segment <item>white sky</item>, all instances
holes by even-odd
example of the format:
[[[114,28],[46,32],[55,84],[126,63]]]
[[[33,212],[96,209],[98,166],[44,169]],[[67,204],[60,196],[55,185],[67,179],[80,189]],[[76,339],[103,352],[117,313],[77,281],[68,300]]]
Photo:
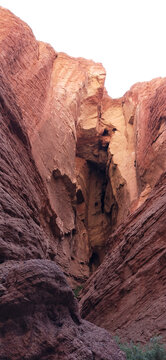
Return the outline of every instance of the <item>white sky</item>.
[[[32,29],[37,39],[43,41],[50,43],[56,51],[61,51],[76,57],[84,57],[98,62],[102,62],[107,72],[106,89],[113,98],[122,96],[135,82],[150,80],[155,77],[166,76],[166,0],[0,0],[0,5],[7,8],[13,12],[28,24]]]

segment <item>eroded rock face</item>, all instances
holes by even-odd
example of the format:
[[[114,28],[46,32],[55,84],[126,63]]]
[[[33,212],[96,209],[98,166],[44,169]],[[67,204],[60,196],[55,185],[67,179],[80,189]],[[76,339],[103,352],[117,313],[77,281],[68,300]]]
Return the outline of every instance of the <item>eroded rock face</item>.
[[[105,90],[101,91],[102,97],[98,99],[100,112],[93,116],[94,122],[81,121],[78,126],[77,153],[79,157],[83,157],[87,162],[89,170],[89,177],[86,186],[89,191],[88,201],[85,200],[86,216],[86,225],[89,241],[91,248],[91,256],[95,255],[97,263],[100,264],[103,258],[103,251],[109,233],[114,231],[116,227],[122,223],[127,217],[130,214],[146,200],[150,192],[165,169],[166,148],[165,143],[165,118],[164,111],[166,103],[165,96],[165,79],[156,79],[149,82],[136,84],[120,99],[111,99],[107,94]]]
[[[106,239],[111,228],[110,212],[112,208],[112,199],[110,205],[110,196],[107,190],[107,206],[103,205],[108,181],[106,177],[107,151],[110,138],[102,124],[102,102],[104,90],[105,71],[101,64],[96,64],[92,61],[72,58],[62,53],[58,54],[48,45],[36,41],[30,28],[9,12],[1,8],[0,20],[3,31],[0,37],[1,57],[1,76],[5,102],[7,95],[12,100],[8,107],[12,109],[13,102],[20,115],[18,132],[21,140],[28,141],[31,151],[31,156],[42,179],[42,188],[46,196],[42,208],[43,218],[42,222],[49,237],[49,253],[52,259],[56,256],[56,261],[60,264],[73,285],[86,280],[89,275],[89,262],[95,247],[103,249]],[[77,142],[77,155],[86,160],[86,166],[90,171],[89,180],[93,191],[89,207],[85,198],[85,225],[76,212],[76,188],[80,186],[76,182],[76,176],[78,172],[75,167],[76,140]],[[99,179],[95,185],[96,175]],[[18,127],[16,120],[13,126]],[[91,191],[88,191],[88,202]],[[96,232],[96,224],[100,224]]]
[[[103,106],[104,112],[103,116],[106,125],[112,123],[112,134],[111,139],[109,143],[108,154],[108,173],[112,188],[112,192],[114,197],[114,206],[117,210],[114,216],[115,220],[116,226],[123,222],[123,221],[130,212],[130,204],[138,197],[137,190],[137,184],[135,162],[135,148],[134,129],[133,124],[127,122],[124,115],[123,106],[123,98],[116,100],[112,100],[108,96],[103,99]]]
[[[126,119],[129,123],[132,123],[135,128],[135,160],[139,205],[147,198],[148,194],[166,168],[165,159],[166,152],[165,139],[166,139],[165,134],[166,123],[165,118],[165,106],[166,100],[165,96],[166,82],[165,78],[159,78],[148,82],[136,84],[125,94],[124,99],[123,108]]]
[[[8,11],[0,8],[0,126],[0,187],[0,344],[0,358],[9,360],[34,359],[117,359],[124,359],[124,354],[120,352],[108,332],[80,319],[77,301],[62,272],[55,263],[59,263],[70,280],[81,281],[90,273],[88,264],[89,254],[88,239],[78,243],[79,224],[76,223],[75,206],[76,193],[75,164],[75,121],[76,114],[72,108],[77,92],[72,94],[72,89],[64,107],[64,84],[59,66],[62,71],[71,63],[72,75],[78,62],[62,54],[55,65],[57,55],[50,47],[36,41],[31,31],[27,26]],[[86,74],[84,67],[80,61],[80,73]],[[56,72],[60,75],[58,80]],[[80,203],[80,195],[77,202]]]
[[[16,188],[18,183],[23,184],[18,196],[23,197],[21,191],[27,182],[27,193],[22,205],[27,202],[31,205],[31,198],[33,203],[38,195],[38,203],[36,207],[36,213],[45,229],[48,239],[43,241],[42,247],[46,248],[44,256],[54,259],[60,264],[72,283],[85,280],[89,274],[89,254],[83,255],[85,261],[74,256],[78,250],[78,235],[74,235],[76,231],[75,200],[76,185],[75,166],[75,149],[76,137],[75,124],[79,110],[80,95],[81,89],[88,80],[87,71],[89,65],[87,61],[73,59],[64,54],[57,55],[49,45],[37,42],[28,26],[8,11],[0,8],[0,22],[1,28],[0,39],[1,57],[0,55],[2,109],[4,108],[6,118],[2,119],[10,126],[5,131],[6,140],[11,137],[10,128],[16,134],[15,143],[11,143],[10,150],[2,144],[4,152],[10,152],[5,154],[5,160],[8,164],[10,156],[12,164],[5,170],[3,165],[3,171],[9,172],[6,182],[13,184],[15,178]],[[26,162],[27,152],[19,144],[19,139],[29,147],[29,158]],[[72,79],[76,71],[78,71],[78,79]],[[31,189],[31,180],[37,188]],[[25,241],[25,248],[31,242]],[[33,163],[29,169],[28,161]],[[15,152],[19,152],[19,161]],[[85,247],[89,249],[87,240]],[[91,61],[92,69],[95,64]],[[29,252],[29,258],[31,254],[32,248]],[[36,176],[36,170],[40,175]],[[16,251],[14,258],[18,256]],[[7,186],[6,190],[10,192]]]
[[[104,327],[112,333],[119,335],[124,340],[140,341],[144,342],[157,334],[163,335],[163,341],[166,340],[166,324],[165,320],[166,302],[166,283],[165,285],[166,273],[165,263],[166,251],[165,237],[166,231],[166,194],[165,190],[166,184],[166,174],[163,174],[157,184],[152,191],[149,197],[138,210],[127,219],[108,240],[108,247],[107,254],[102,264],[93,276],[89,279],[83,292],[81,303],[81,313],[83,317],[99,326]]]
[[[1,358],[10,360],[35,359],[56,360],[64,359],[79,360],[87,359],[91,360],[96,359],[125,359],[124,355],[117,347],[108,332],[80,319],[77,302],[72,291],[67,284],[63,274],[53,261],[42,260],[30,260],[22,262],[11,262],[0,266],[0,335],[1,339],[0,354]]]
[[[1,102],[1,194],[0,231],[1,235],[0,244],[1,253],[0,278],[0,357],[7,360],[32,359],[36,358],[45,359],[104,359],[125,359],[118,349],[108,333],[87,322],[80,320],[76,300],[63,275],[53,261],[42,260],[50,257],[49,246],[51,239],[46,234],[40,223],[40,215],[42,206],[45,202],[45,193],[41,191],[42,181],[29,155],[29,150],[21,142],[12,129],[12,119],[19,121],[19,116],[15,108],[12,113]],[[39,260],[26,260],[34,258]],[[11,125],[11,133],[9,130]]]
[[[29,359],[36,356],[45,359],[76,359],[95,359],[120,358],[120,354],[109,349],[110,336],[89,324],[81,323],[73,296],[56,266],[55,262],[60,266],[73,289],[83,285],[90,275],[99,267],[96,273],[86,285],[84,292],[82,313],[94,322],[114,332],[118,331],[125,339],[143,340],[151,336],[154,328],[165,335],[165,330],[161,317],[164,306],[164,280],[165,276],[163,264],[165,254],[164,241],[165,182],[166,156],[165,135],[166,79],[158,79],[135,85],[120,99],[110,99],[104,87],[105,71],[102,65],[80,58],[76,59],[62,53],[57,54],[49,45],[37,41],[28,26],[8,11],[0,7],[0,132],[1,136],[0,149],[0,186],[0,252],[1,272],[7,280],[2,280],[2,309],[9,309],[10,316],[4,319],[2,310],[2,335],[5,345],[13,337],[13,313],[16,312],[17,322],[18,344],[22,358]],[[53,338],[53,333],[57,332],[58,323],[52,324],[48,314],[47,300],[51,307],[51,311],[61,317],[65,313],[64,330],[60,337]],[[23,352],[22,342],[26,342],[33,333],[34,340],[30,357]],[[50,300],[50,293],[60,294],[59,301],[67,294],[68,304],[62,301],[62,307]],[[21,284],[12,285],[12,271],[18,276],[18,267],[22,273]],[[41,290],[40,295],[43,300],[42,311],[39,320],[36,314],[41,311],[37,305],[39,287]],[[24,304],[28,305],[25,323],[21,324],[21,316],[24,317]],[[11,349],[10,359],[19,359],[19,355]],[[48,326],[50,345],[47,343],[45,319]],[[102,344],[97,353],[96,344],[100,336]],[[59,344],[62,340],[65,344],[63,354]],[[34,315],[36,328],[32,330],[32,319]],[[33,286],[30,285],[29,271],[32,275]],[[18,307],[23,310],[22,316],[17,313]],[[156,296],[159,292],[161,301],[157,303]],[[57,284],[60,275],[63,286]],[[157,305],[157,314],[154,318],[154,310]],[[39,345],[37,331],[42,341]],[[3,357],[7,356],[2,348]],[[141,332],[147,326],[147,332]],[[58,347],[58,355],[54,354]],[[103,346],[105,336],[106,342]]]
[[[30,147],[27,135],[21,124],[22,116],[17,105],[16,107],[14,94],[8,89],[6,89],[3,78],[1,78],[0,89],[1,96],[0,105],[0,135],[1,139],[0,144],[0,173],[0,228],[0,261],[3,262],[7,260],[23,260],[33,258],[40,258],[47,257],[49,250],[49,242],[48,237],[40,225],[42,218],[42,214],[46,206],[46,193],[43,186],[43,183],[37,171],[31,156]]]
[[[77,59],[72,58],[63,53],[57,54],[49,45],[37,42],[28,26],[7,11],[1,8],[1,14],[0,18],[2,31],[0,37],[2,86],[4,94],[3,99],[8,96],[17,109],[20,115],[19,131],[15,120],[14,126],[23,142],[28,141],[31,151],[31,155],[43,182],[43,190],[46,194],[46,203],[43,207],[44,216],[43,221],[52,240],[49,246],[49,252],[52,259],[56,253],[56,261],[60,264],[73,285],[79,282],[83,282],[88,278],[91,268],[96,268],[92,261],[95,256],[95,264],[100,264],[102,260],[106,241],[110,233],[137,207],[144,201],[165,167],[165,135],[164,99],[165,79],[159,79],[146,83],[136,85],[122,98],[118,100],[112,100],[107,94],[104,88],[105,71],[102,65],[81,58]],[[75,161],[76,153],[78,158],[85,161],[85,166],[88,170],[88,175],[79,175],[79,161]],[[80,176],[85,177],[84,185],[80,184],[78,180]],[[80,205],[79,196],[79,192],[83,194],[84,200]]]

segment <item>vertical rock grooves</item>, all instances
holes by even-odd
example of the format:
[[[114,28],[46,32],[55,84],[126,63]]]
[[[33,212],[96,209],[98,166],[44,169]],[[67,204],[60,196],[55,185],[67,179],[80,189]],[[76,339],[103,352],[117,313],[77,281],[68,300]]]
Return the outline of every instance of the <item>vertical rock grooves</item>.
[[[99,165],[97,163],[90,161],[91,160],[86,161],[81,158],[77,158],[77,167],[80,162],[84,162],[84,166],[82,169],[82,173],[80,169],[79,170],[77,180],[77,204],[76,211],[77,215],[82,222],[82,225],[87,235],[89,247],[89,260],[90,272],[94,272],[101,263],[105,254],[105,244],[107,239],[109,235],[116,223],[117,213],[118,207],[114,197],[113,197],[111,185],[108,175],[106,173],[106,165],[103,164]],[[85,177],[85,167],[87,168],[88,176]]]
[[[129,340],[145,342],[157,334],[162,335],[164,342],[166,338],[165,318],[166,304],[165,306],[166,291],[166,272],[164,262],[166,251],[165,239],[166,227],[165,217],[166,205],[166,194],[165,190],[166,180],[166,174],[163,174],[154,188],[146,202],[134,213],[110,236],[107,246],[107,254],[102,264],[95,273],[88,281],[83,291],[83,295],[80,303],[82,316],[100,326],[118,335],[124,340]]]
[[[75,205],[76,186],[75,163],[75,121],[77,104],[72,103],[78,95],[74,85],[70,92],[71,98],[65,99],[65,82],[67,88],[67,78],[62,76],[65,66],[71,70],[72,77],[79,63],[65,55],[58,56],[50,46],[37,42],[28,26],[8,11],[0,7],[0,94],[0,255],[0,359],[17,360],[62,360],[105,359],[124,360],[124,354],[120,351],[108,332],[80,318],[77,301],[63,274],[62,269],[72,284],[85,280],[88,276],[88,257],[86,251],[86,244],[79,242],[79,224],[76,223]],[[78,191],[77,197],[78,203],[82,204],[82,199]],[[68,86],[72,86],[70,80]]]
[[[155,79],[148,83],[136,84],[131,89],[122,99],[115,100],[109,99],[106,94],[103,98],[103,110],[102,117],[106,123],[112,125],[112,133],[109,141],[107,166],[110,184],[108,195],[113,194],[115,201],[113,206],[116,208],[115,225],[110,232],[114,231],[109,239],[105,258],[94,274],[87,282],[82,293],[80,305],[82,316],[100,326],[104,327],[111,332],[120,336],[123,340],[146,341],[157,334],[161,334],[164,342],[166,338],[165,308],[165,302],[166,290],[165,286],[166,272],[163,266],[163,260],[166,251],[165,236],[166,231],[165,202],[165,185],[166,132],[165,112],[166,100],[165,94],[166,84],[166,79]],[[94,262],[98,260],[94,257]]]
[[[121,99],[110,99],[104,87],[105,71],[102,65],[80,58],[73,58],[63,53],[57,54],[49,45],[37,41],[28,26],[8,11],[0,7],[0,136],[0,185],[0,336],[3,343],[0,349],[0,356],[12,360],[31,359],[124,359],[108,333],[85,321],[81,322],[76,301],[72,292],[66,282],[65,277],[73,289],[83,287],[81,303],[82,315],[88,319],[112,332],[118,332],[125,339],[145,340],[153,335],[156,330],[165,336],[165,325],[162,315],[165,308],[165,241],[165,205],[166,113],[166,79],[158,79],[134,85]],[[17,348],[12,345],[9,352],[7,345],[12,339],[16,340]],[[38,291],[42,301],[38,304]]]

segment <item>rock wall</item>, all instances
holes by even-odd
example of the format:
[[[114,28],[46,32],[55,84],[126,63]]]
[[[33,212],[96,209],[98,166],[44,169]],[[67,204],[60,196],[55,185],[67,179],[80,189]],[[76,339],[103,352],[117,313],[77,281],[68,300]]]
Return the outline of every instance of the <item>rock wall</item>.
[[[166,126],[165,115],[166,99],[165,95],[166,79],[156,79],[146,83],[136,84],[121,99],[111,100],[105,95],[103,102],[105,111],[102,116],[107,125],[111,123],[113,127],[107,154],[108,158],[106,167],[109,175],[109,190],[106,190],[105,207],[107,203],[107,193],[111,197],[113,204],[111,215],[114,220],[111,232],[118,228],[109,238],[108,247],[105,247],[105,257],[97,272],[88,280],[81,295],[82,299],[80,305],[82,316],[100,326],[120,336],[123,340],[144,342],[157,334],[162,335],[164,342],[166,338],[166,324],[164,315],[165,309],[165,281],[166,275],[163,261],[166,249],[165,242],[165,235],[166,231],[165,224],[165,190]]]
[[[26,260],[28,261],[11,262],[5,265],[0,264],[0,337],[1,341],[0,354],[1,359],[20,360],[24,359],[29,360],[36,359],[51,360],[64,360],[103,359],[125,360],[124,354],[118,348],[108,332],[80,319],[77,302],[72,291],[67,284],[63,274],[53,261],[43,260]]]
[[[49,46],[36,42],[31,31],[26,25],[8,11],[0,8],[0,139],[0,293],[0,358],[10,360],[33,359],[53,360],[66,359],[107,359],[124,360],[124,354],[120,351],[108,332],[80,319],[77,301],[63,274],[62,268],[72,283],[74,277],[82,279],[86,276],[85,265],[81,273],[82,260],[80,263],[81,242],[76,243],[76,266],[72,268],[70,261],[75,250],[73,244],[74,233],[76,225],[75,204],[76,191],[75,168],[75,138],[74,111],[71,113],[71,101],[66,107],[63,101],[63,87],[53,82],[55,74],[54,63],[56,55]],[[61,55],[67,65],[73,61],[65,55]],[[58,100],[55,93],[60,86]],[[86,251],[81,257],[87,257]],[[61,269],[55,264],[60,263]]]
[[[109,233],[114,231],[130,214],[146,200],[150,192],[161,175],[166,170],[165,157],[166,153],[165,138],[165,131],[166,127],[165,116],[165,92],[166,80],[161,78],[144,83],[136,84],[121,99],[111,99],[103,89],[97,121],[94,115],[94,122],[80,122],[77,131],[78,136],[77,143],[77,155],[85,159],[91,175],[87,182],[87,187],[89,190],[89,197],[85,207],[87,211],[86,221],[92,257],[94,253],[98,258],[98,265],[102,260],[106,241]]]
[[[82,298],[80,304],[82,316],[88,320],[100,326],[105,328],[115,335],[119,335],[121,339],[126,341],[142,342],[147,341],[152,337],[160,334],[166,342],[166,321],[165,317],[166,305],[166,270],[165,266],[166,246],[165,242],[166,226],[166,195],[165,191],[166,181],[166,173],[161,176],[148,198],[109,238],[107,246],[107,253],[103,262],[93,276],[88,281],[83,291]]]
[[[96,76],[98,70],[103,69],[101,65],[81,59],[74,59],[64,54],[56,54],[50,46],[36,41],[31,30],[27,26],[9,12],[1,8],[1,14],[0,19],[2,32],[0,40],[1,52],[1,75],[5,101],[9,98],[11,111],[16,107],[19,113],[19,124],[16,116],[14,126],[16,132],[20,134],[21,140],[28,142],[32,159],[42,179],[41,189],[46,195],[41,209],[38,209],[38,213],[49,240],[47,245],[49,257],[57,261],[73,285],[88,278],[89,274],[89,245],[87,235],[80,246],[78,224],[75,213],[76,203],[76,183],[75,162],[76,140],[76,124],[81,111],[81,104],[84,98],[88,99],[92,91],[90,86]],[[98,97],[97,95],[95,109],[97,105]],[[81,248],[88,250],[80,252]]]
[[[35,264],[40,267],[45,264],[58,264],[73,289],[85,286],[81,303],[83,316],[113,332],[118,331],[124,338],[140,340],[147,338],[154,328],[146,319],[152,319],[153,308],[147,309],[146,301],[142,303],[134,294],[135,279],[138,275],[138,269],[134,270],[135,278],[127,265],[129,261],[119,253],[121,246],[135,242],[142,250],[147,241],[147,254],[146,263],[151,269],[151,250],[154,239],[152,235],[147,236],[146,224],[153,228],[157,237],[158,254],[160,246],[164,254],[163,231],[164,222],[163,205],[165,180],[164,179],[166,151],[165,140],[166,79],[158,79],[134,85],[121,99],[110,99],[104,87],[105,71],[102,65],[81,58],[75,59],[63,53],[56,53],[49,45],[37,41],[29,27],[7,10],[0,8],[0,106],[1,138],[0,149],[1,153],[0,164],[1,177],[0,210],[0,256],[1,268],[20,265]],[[133,333],[139,317],[132,315],[129,324],[125,318],[129,313],[130,301],[134,312],[135,307],[142,308],[143,317],[140,323],[140,332]],[[159,332],[164,332],[159,319],[164,307],[154,299],[151,307],[159,307],[155,323]],[[154,291],[161,287],[161,298],[165,292],[159,272],[154,277],[156,284]],[[127,250],[142,264],[144,253],[131,248]],[[131,297],[126,298],[125,284],[132,281]],[[117,267],[121,269],[121,275],[116,279],[117,287],[111,282],[115,277]],[[97,283],[98,294],[94,289],[94,278]],[[146,333],[141,333],[146,325],[150,330]],[[149,288],[153,286],[153,277],[149,280]],[[113,314],[107,301],[113,303]],[[90,304],[102,313],[94,312]],[[146,295],[148,305],[150,297],[149,291]],[[111,292],[115,286],[115,299]],[[144,275],[140,275],[141,281],[145,281]],[[85,285],[85,281],[96,271]],[[132,232],[135,225],[137,232]]]

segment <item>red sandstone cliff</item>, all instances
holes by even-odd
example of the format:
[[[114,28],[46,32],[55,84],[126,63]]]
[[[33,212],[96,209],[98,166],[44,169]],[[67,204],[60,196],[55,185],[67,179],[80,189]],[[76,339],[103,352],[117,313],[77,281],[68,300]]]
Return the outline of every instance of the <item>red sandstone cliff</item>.
[[[136,212],[129,216],[127,220],[110,236],[107,246],[107,254],[102,264],[86,284],[81,301],[81,310],[82,316],[100,326],[118,335],[124,340],[130,340],[143,342],[158,334],[162,334],[164,341],[166,338],[166,319],[165,315],[166,309],[166,271],[165,267],[166,253],[165,241],[166,239],[166,194],[165,190],[166,182],[166,174],[164,174],[157,183],[150,195],[144,204],[138,208]]]
[[[1,110],[0,175],[0,330],[1,344],[0,355],[13,359],[31,359],[35,356],[46,359],[119,359],[123,357],[107,332],[80,319],[76,301],[65,279],[74,289],[80,284],[84,286],[81,303],[83,316],[113,333],[117,331],[123,338],[144,341],[158,332],[165,338],[166,324],[163,318],[165,290],[165,176],[166,139],[165,135],[166,79],[156,79],[149,82],[134,85],[122,98],[114,100],[109,97],[104,87],[105,71],[102,65],[80,58],[76,59],[62,53],[57,54],[48,44],[37,42],[28,26],[8,11],[0,7],[0,104]],[[5,345],[13,341],[17,346],[12,345],[10,349]]]
[[[0,284],[0,357],[4,359],[20,360],[25,359],[74,359],[124,359],[124,354],[120,352],[109,333],[81,319],[78,310],[77,302],[72,291],[69,287],[61,270],[55,264],[59,263],[71,282],[82,280],[89,275],[89,266],[83,262],[88,263],[89,249],[86,244],[81,244],[76,237],[75,198],[76,181],[75,176],[75,144],[76,140],[75,123],[77,115],[77,103],[75,99],[79,98],[80,80],[74,82],[73,91],[69,73],[65,79],[63,74],[65,67],[71,71],[71,77],[77,68],[86,82],[88,62],[83,60],[78,61],[70,58],[66,55],[57,55],[50,46],[37,42],[28,26],[8,11],[0,8],[0,140]],[[67,86],[71,89],[66,99],[66,92]],[[75,258],[72,265],[72,255],[77,250]]]

